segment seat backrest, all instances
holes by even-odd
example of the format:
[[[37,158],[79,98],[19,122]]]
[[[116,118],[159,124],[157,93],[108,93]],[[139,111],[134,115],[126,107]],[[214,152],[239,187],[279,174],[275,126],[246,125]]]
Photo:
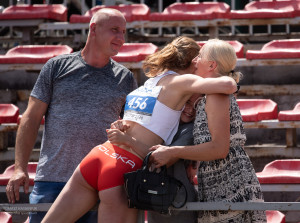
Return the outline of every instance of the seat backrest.
[[[295,0],[283,0],[279,1],[253,1],[245,5],[245,10],[249,11],[256,10],[268,9],[271,10],[281,10],[294,11],[295,9]]]
[[[174,3],[170,5],[164,9],[164,13],[197,13],[197,14],[205,12],[208,13],[217,13],[215,12],[224,13],[228,13],[230,12],[230,8],[228,4],[220,2],[204,2],[200,3],[196,2],[189,2],[185,3]]]
[[[298,39],[285,39],[283,40],[274,40],[267,43],[263,46],[261,50],[247,50],[246,54],[246,58],[249,59],[283,59],[300,58],[300,40]]]
[[[53,4],[49,5],[45,4],[38,4],[28,5],[24,4],[26,5],[16,5],[10,6],[3,10],[2,14],[0,14],[0,19],[2,20],[15,19],[47,19],[59,21],[67,21],[67,9],[64,5],[60,4]]]
[[[12,104],[0,104],[0,124],[3,123],[17,123],[19,114],[19,108],[16,106]]]
[[[266,210],[267,223],[285,223],[285,215],[281,212],[273,210]]]
[[[300,159],[285,159],[283,160],[275,160],[271,162],[266,165],[265,166],[262,172],[270,172],[287,171],[299,171],[300,174]],[[299,176],[300,178],[300,175]]]
[[[4,55],[0,55],[0,64],[38,64],[45,63],[51,58],[59,55],[72,53],[73,49],[70,47],[66,45],[25,45],[23,46],[18,46],[11,49],[7,51],[8,52]]]
[[[278,115],[278,104],[273,101],[269,99],[238,99],[237,102],[239,106],[243,120],[244,121],[259,121],[264,120],[277,119]]]
[[[222,17],[226,17],[223,15],[228,14],[228,16],[230,12],[230,8],[229,5],[223,2],[190,2],[182,3],[178,2],[170,5],[164,9],[163,13],[168,14],[175,14],[179,13],[190,14],[198,14],[207,13],[217,15],[221,15],[216,17],[217,18]]]
[[[300,39],[287,39],[283,40],[274,40],[267,43],[263,46],[261,50],[264,51],[270,51],[279,50],[283,51],[288,50],[292,50],[299,51],[300,53]]]
[[[25,45],[23,46],[18,46],[11,49],[6,53],[6,56],[24,56],[35,57],[33,56],[40,57],[50,57],[48,58],[54,57],[63,54],[73,53],[73,49],[66,45]]]
[[[12,217],[9,213],[5,212],[0,212],[0,222],[3,223],[12,223]]]
[[[293,110],[280,111],[278,114],[278,119],[281,121],[300,121],[300,102],[298,103],[297,103],[293,109]]]
[[[115,60],[119,62],[134,62],[143,61],[146,57],[147,56],[152,54],[158,50],[158,47],[155,45],[151,43],[125,43],[120,49],[117,55],[112,57]]]

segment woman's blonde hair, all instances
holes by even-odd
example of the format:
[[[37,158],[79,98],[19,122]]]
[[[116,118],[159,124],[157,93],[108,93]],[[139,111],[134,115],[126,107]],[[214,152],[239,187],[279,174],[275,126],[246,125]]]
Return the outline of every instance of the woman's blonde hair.
[[[243,77],[241,72],[234,71],[236,64],[237,58],[236,53],[232,45],[229,43],[225,41],[217,39],[212,39],[210,40],[209,40],[202,46],[201,51],[201,57],[207,60],[211,61],[215,61],[217,65],[217,71],[220,75],[224,76],[228,76],[232,77],[238,84],[239,80]]]
[[[188,37],[181,36],[174,39],[171,43],[167,44],[164,48],[149,56],[144,60],[143,67],[145,73],[147,77],[155,77],[161,72],[167,69],[168,70],[178,71],[187,69],[191,64],[192,60],[199,54],[200,47],[197,42],[192,39]]]

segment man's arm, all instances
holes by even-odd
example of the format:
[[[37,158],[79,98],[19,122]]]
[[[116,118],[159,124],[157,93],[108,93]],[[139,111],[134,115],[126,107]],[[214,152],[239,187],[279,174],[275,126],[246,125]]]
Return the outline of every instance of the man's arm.
[[[10,179],[6,188],[6,192],[9,203],[14,203],[19,200],[19,190],[21,185],[25,186],[24,187],[24,192],[28,194],[29,186],[29,180],[27,168],[28,162],[37,137],[38,131],[41,121],[43,117],[46,112],[48,105],[45,103],[33,97],[29,98],[28,106],[22,117],[17,133],[15,149],[15,170],[13,175]]]

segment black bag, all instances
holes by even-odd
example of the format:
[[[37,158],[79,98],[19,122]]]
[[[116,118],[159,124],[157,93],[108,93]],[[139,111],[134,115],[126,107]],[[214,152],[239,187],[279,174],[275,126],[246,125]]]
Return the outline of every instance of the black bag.
[[[124,174],[125,188],[127,195],[129,208],[135,208],[145,210],[150,210],[159,212],[165,214],[169,212],[168,210],[171,205],[174,207],[179,208],[183,206],[186,202],[187,198],[187,193],[186,189],[182,183],[178,180],[168,175],[166,166],[161,167],[161,171],[158,173],[155,171],[150,172],[148,166],[148,162],[151,152],[144,159],[142,168],[136,171],[127,173]]]

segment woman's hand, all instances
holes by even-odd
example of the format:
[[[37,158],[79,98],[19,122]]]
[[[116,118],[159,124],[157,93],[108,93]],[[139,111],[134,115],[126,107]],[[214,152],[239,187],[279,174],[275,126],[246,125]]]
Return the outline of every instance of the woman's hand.
[[[125,134],[125,133],[118,129],[108,129],[106,130],[108,139],[112,144],[127,145],[129,140],[130,140],[128,136],[128,135]]]
[[[123,132],[124,132],[131,127],[125,122],[127,121],[122,120],[118,120],[116,121],[112,123],[111,122],[111,127],[109,128],[113,129],[117,129]]]
[[[171,147],[159,145],[154,145],[156,146],[153,146],[148,150],[153,151],[150,157],[150,163],[153,163],[155,166],[155,168],[158,168],[162,166],[166,165],[170,162],[172,162],[172,158],[173,159],[171,151],[172,151]]]

